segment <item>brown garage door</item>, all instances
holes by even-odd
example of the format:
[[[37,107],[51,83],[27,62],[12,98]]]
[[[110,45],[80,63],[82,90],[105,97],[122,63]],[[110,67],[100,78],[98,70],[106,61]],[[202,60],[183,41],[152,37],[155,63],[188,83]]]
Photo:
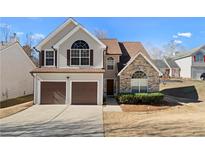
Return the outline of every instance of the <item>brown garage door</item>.
[[[75,105],[97,105],[97,82],[73,82],[72,85],[72,104]]]
[[[66,82],[41,82],[41,104],[65,104],[66,90]]]

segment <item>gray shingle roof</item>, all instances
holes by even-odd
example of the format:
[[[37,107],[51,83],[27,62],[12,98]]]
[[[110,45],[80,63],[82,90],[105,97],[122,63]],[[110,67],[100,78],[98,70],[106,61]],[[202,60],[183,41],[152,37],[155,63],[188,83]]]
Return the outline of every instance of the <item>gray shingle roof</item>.
[[[171,58],[167,58],[165,59],[168,64],[171,68],[179,68],[179,67],[176,62],[172,59]]]
[[[165,60],[158,59],[154,59],[153,61],[157,68],[160,69],[164,68],[168,68],[168,67],[164,61]]]
[[[191,50],[187,52],[180,53],[173,57],[170,57],[175,60],[183,58],[188,57],[195,53],[196,52],[201,51],[205,52],[205,45],[202,45],[202,46],[195,48],[194,48]]]

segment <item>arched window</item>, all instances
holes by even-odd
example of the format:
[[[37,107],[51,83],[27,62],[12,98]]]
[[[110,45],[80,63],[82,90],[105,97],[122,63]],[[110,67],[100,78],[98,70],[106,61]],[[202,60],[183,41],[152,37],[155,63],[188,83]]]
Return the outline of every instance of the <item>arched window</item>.
[[[86,66],[90,65],[90,53],[89,46],[85,41],[81,40],[78,40],[74,42],[71,47],[71,65],[76,66]]]
[[[114,58],[110,57],[108,57],[107,60],[107,70],[113,70],[114,68]]]
[[[145,79],[147,78],[146,74],[144,72],[140,71],[136,71],[132,76],[132,78]]]
[[[78,40],[76,41],[72,44],[71,49],[89,49],[89,45],[84,41],[82,40]]]
[[[144,72],[140,71],[137,71],[132,75],[131,84],[132,93],[144,93],[148,91],[148,80],[147,76]]]

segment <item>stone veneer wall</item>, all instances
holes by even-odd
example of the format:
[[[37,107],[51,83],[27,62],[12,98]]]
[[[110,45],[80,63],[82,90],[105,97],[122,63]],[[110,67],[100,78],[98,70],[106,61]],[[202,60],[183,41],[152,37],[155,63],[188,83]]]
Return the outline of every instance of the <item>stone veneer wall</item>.
[[[137,71],[142,71],[147,74],[148,80],[148,92],[152,92],[159,91],[159,74],[146,60],[142,55],[139,55],[126,69],[122,72],[119,78],[120,79],[119,86],[120,87],[119,90],[120,93],[127,93],[131,92],[131,79],[133,74]]]

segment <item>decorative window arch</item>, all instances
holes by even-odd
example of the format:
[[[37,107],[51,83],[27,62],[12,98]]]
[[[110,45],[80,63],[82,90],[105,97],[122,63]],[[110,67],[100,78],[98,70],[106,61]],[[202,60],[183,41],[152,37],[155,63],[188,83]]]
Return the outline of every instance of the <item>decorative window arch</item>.
[[[146,73],[145,73],[142,71],[137,71],[132,75],[131,84],[132,93],[144,93],[148,92],[148,79]]]
[[[114,68],[114,58],[112,57],[108,57],[107,60],[107,70],[113,70]]]
[[[72,44],[71,49],[89,49],[89,45],[84,41],[82,40],[78,40],[76,41]]]
[[[136,71],[132,76],[132,78],[143,79],[147,79],[147,76],[144,72],[140,71]]]
[[[71,52],[70,56],[71,66],[86,66],[93,65],[93,50],[91,50],[90,51],[89,46],[85,41],[81,40],[78,40],[74,42],[71,47]]]

